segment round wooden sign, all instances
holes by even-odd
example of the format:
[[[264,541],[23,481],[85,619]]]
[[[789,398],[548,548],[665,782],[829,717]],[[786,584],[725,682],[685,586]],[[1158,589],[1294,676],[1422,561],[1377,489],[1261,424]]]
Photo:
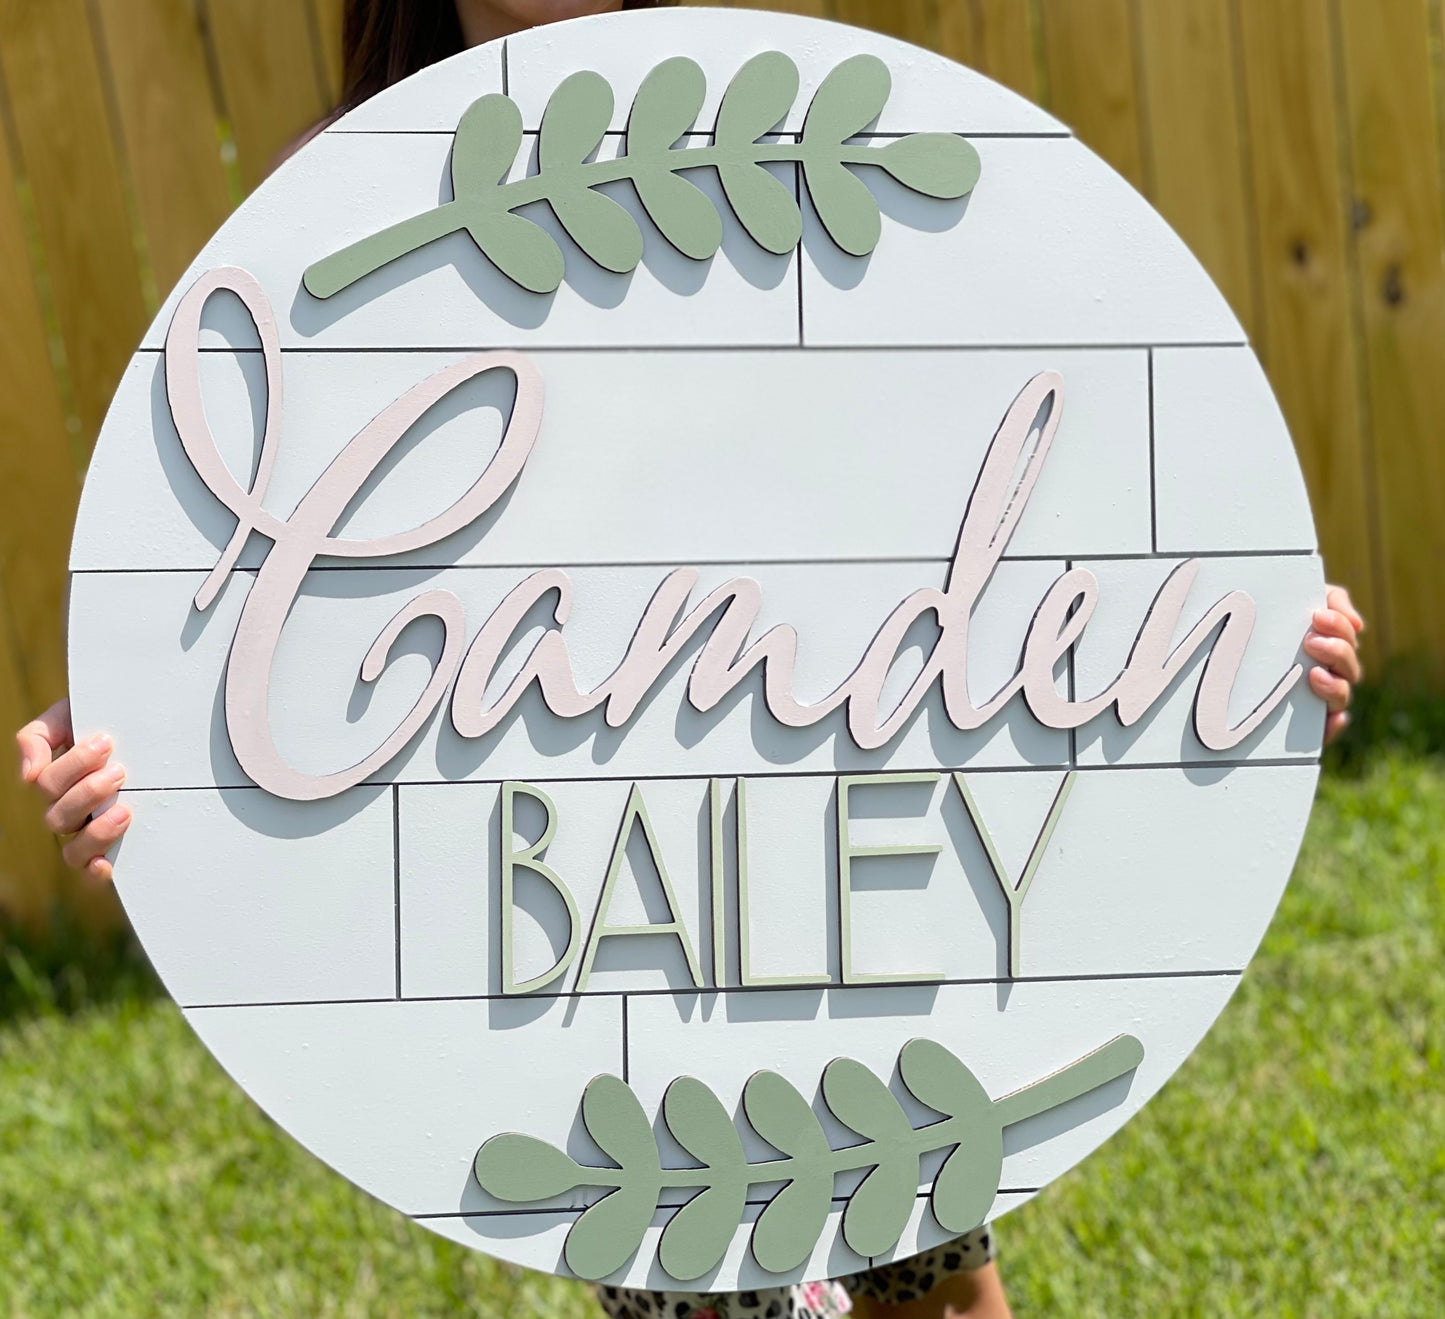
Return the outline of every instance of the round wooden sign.
[[[266,1112],[338,1172],[435,1231],[526,1266],[641,1285],[716,1291],[839,1275],[932,1246],[1026,1200],[1114,1132],[1180,1066],[1236,987],[1286,883],[1315,787],[1324,712],[1303,683],[1299,647],[1324,588],[1307,499],[1284,425],[1239,325],[1200,267],[1143,200],[1050,116],[965,68],[889,39],[801,17],[685,9],[612,15],[531,31],[433,67],[349,113],[282,166],[220,230],[164,306],[121,382],[86,483],[72,558],[71,675],[77,729],[114,733],[136,822],[114,858],[119,890],[155,965],[201,1039]]]

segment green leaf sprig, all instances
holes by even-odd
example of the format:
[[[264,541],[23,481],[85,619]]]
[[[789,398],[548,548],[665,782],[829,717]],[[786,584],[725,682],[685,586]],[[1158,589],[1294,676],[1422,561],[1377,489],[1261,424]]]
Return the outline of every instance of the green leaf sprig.
[[[730,207],[756,244],[779,256],[791,252],[801,240],[802,220],[795,194],[764,167],[768,163],[797,162],[825,229],[841,250],[858,257],[874,251],[882,232],[878,202],[851,167],[875,165],[915,192],[942,199],[959,199],[973,188],[981,172],[978,154],[965,139],[949,133],[917,133],[879,147],[849,142],[879,116],[891,93],[891,75],[882,60],[867,54],[847,58],[829,73],[812,98],[799,143],[763,141],[789,113],[799,93],[799,71],[791,58],[777,51],[761,53],[739,69],[721,100],[711,145],[678,147],[695,123],[706,94],[706,77],[696,61],[674,56],[652,69],[640,85],[630,112],[625,153],[614,160],[593,159],[611,121],[615,101],[609,83],[594,71],[574,72],[555,89],[542,116],[536,174],[505,183],[524,138],[521,112],[505,94],[484,95],[465,111],[456,129],[452,159],[453,200],[377,232],[310,265],[302,281],[315,298],[329,298],[378,268],[445,235],[465,230],[497,268],[524,289],[543,295],[555,291],[564,276],[564,253],[545,229],[515,212],[530,203],[545,202],[585,256],[606,270],[627,274],[642,258],[643,236],[633,216],[598,187],[627,179],[665,240],[692,260],[712,258],[722,244],[722,221],[712,202],[683,173],[714,168]]]
[[[1002,1129],[1085,1094],[1136,1068],[1145,1054],[1139,1039],[1125,1034],[1046,1078],[993,1101],[963,1062],[936,1042],[915,1038],[898,1055],[902,1082],[916,1099],[945,1116],[916,1129],[887,1085],[858,1061],[838,1057],[822,1073],[822,1095],[831,1114],[862,1138],[860,1143],[833,1150],[813,1109],[793,1085],[776,1072],[759,1071],[745,1083],[743,1105],[748,1124],[783,1157],[748,1163],[735,1124],[713,1091],[693,1077],[679,1077],[665,1091],[661,1113],[672,1136],[703,1167],[664,1168],[650,1120],[631,1087],[613,1075],[598,1076],[583,1091],[582,1115],[587,1131],[616,1167],[584,1166],[545,1141],[520,1133],[501,1133],[482,1144],[474,1163],[478,1185],[496,1198],[513,1203],[539,1201],[585,1186],[611,1191],[584,1211],[569,1230],[563,1253],[570,1270],[584,1279],[599,1280],[621,1268],[641,1245],[665,1188],[702,1188],[672,1216],[661,1236],[658,1258],[663,1270],[682,1283],[698,1280],[719,1264],[745,1212],[748,1192],[754,1185],[783,1182],[755,1222],[750,1248],[760,1267],[787,1274],[808,1259],[827,1223],[837,1173],[865,1171],[842,1215],[842,1234],[849,1247],[864,1258],[884,1254],[899,1241],[916,1202],[923,1154],[950,1149],[929,1193],[933,1214],[944,1230],[961,1235],[982,1223],[996,1196],[1002,1168]]]

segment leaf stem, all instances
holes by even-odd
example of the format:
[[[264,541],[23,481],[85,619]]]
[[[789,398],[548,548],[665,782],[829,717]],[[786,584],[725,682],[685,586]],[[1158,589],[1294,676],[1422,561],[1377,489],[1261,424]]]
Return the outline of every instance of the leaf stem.
[[[320,299],[329,298],[386,264],[434,240],[466,227],[470,221],[491,208],[508,211],[572,191],[635,177],[642,170],[660,167],[671,173],[697,169],[805,161],[818,155],[819,148],[804,143],[762,143],[668,149],[641,157],[624,155],[614,160],[596,161],[562,169],[551,169],[495,187],[482,196],[463,196],[387,227],[309,265],[302,280],[308,292]],[[877,165],[876,148],[842,145],[832,157],[843,164]]]

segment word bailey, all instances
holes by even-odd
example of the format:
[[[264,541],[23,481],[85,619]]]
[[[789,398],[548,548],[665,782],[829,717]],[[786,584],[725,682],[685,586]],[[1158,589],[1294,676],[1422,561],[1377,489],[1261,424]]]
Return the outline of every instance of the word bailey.
[[[375,682],[402,630],[422,616],[440,619],[446,635],[441,655],[413,708],[385,740],[360,762],[328,774],[303,774],[286,763],[271,737],[267,698],[272,663],[289,611],[313,562],[321,555],[370,560],[425,547],[461,530],[492,509],[520,475],[540,430],[544,390],[538,368],[518,352],[481,352],[429,376],[390,405],[351,439],[286,519],[260,507],[279,444],[283,368],[274,316],[260,284],[245,271],[226,266],[199,278],[178,305],[166,342],[166,394],[185,453],[206,486],[239,520],[234,534],[194,600],[199,611],[212,604],[253,529],[273,542],[242,610],[230,653],[224,699],[227,728],[239,764],[258,786],[282,798],[313,801],[338,794],[378,772],[417,733],[451,689],[451,723],[463,738],[479,738],[502,722],[534,681],[551,713],[573,719],[603,707],[609,726],[625,726],[678,654],[697,637],[706,637],[687,682],[687,700],[704,713],[761,669],[767,712],[786,727],[805,728],[843,709],[850,738],[862,749],[880,748],[899,732],[935,683],[940,684],[947,717],[959,730],[979,729],[1020,694],[1039,723],[1055,729],[1078,728],[1111,708],[1125,727],[1141,720],[1198,650],[1209,648],[1193,706],[1196,735],[1211,750],[1230,749],[1260,726],[1280,704],[1304,671],[1296,663],[1246,719],[1230,727],[1227,706],[1257,615],[1252,597],[1236,589],[1217,601],[1177,645],[1172,643],[1199,561],[1185,561],[1170,574],[1153,599],[1121,674],[1100,694],[1081,701],[1059,694],[1054,669],[1086,629],[1098,601],[1098,581],[1087,568],[1073,567],[1052,583],[1033,616],[1017,670],[998,692],[976,704],[966,679],[970,616],[1024,513],[1062,417],[1063,380],[1057,372],[1043,371],[1028,382],[1007,411],[987,452],[965,513],[944,589],[916,589],[885,618],[851,674],[821,701],[801,705],[792,693],[798,638],[794,628],[780,624],[752,641],[762,590],[753,578],[734,577],[688,607],[699,573],[682,567],[665,576],[639,619],[634,636],[611,675],[589,692],[577,689],[564,630],[572,605],[572,581],[559,567],[534,572],[504,597],[467,646],[463,602],[449,590],[418,593],[384,628],[361,661],[361,680]],[[516,382],[515,404],[498,450],[470,488],[444,512],[408,531],[365,541],[332,534],[345,509],[418,419],[458,386],[494,370],[512,373]],[[261,453],[251,490],[239,485],[220,456],[206,422],[199,379],[200,317],[207,299],[225,289],[246,305],[262,343],[268,394]],[[929,614],[937,620],[938,636],[917,677],[892,711],[880,710],[881,690],[911,625]],[[529,610],[551,598],[553,622],[503,693],[488,705],[484,693]]]

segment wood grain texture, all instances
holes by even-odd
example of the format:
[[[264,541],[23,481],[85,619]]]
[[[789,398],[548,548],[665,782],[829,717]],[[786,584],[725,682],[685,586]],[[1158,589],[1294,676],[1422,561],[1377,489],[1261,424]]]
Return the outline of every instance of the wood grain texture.
[[[1329,0],[1277,0],[1269,4],[1240,3],[1241,52],[1250,139],[1261,298],[1256,344],[1293,436],[1310,495],[1330,580],[1348,583],[1354,599],[1374,625],[1365,635],[1371,661],[1387,650],[1372,550],[1372,485],[1363,419],[1363,388],[1354,338],[1346,187],[1336,109],[1342,86],[1334,58]]]
[[[60,0],[40,6],[23,0],[0,2],[0,54],[24,173],[30,183],[52,296],[64,343],[73,397],[86,449],[93,440],[128,354],[144,322],[145,312],[122,175],[84,0]]]
[[[19,781],[13,767],[13,756],[7,744],[4,775],[0,779],[0,921],[36,931],[42,928],[62,874],[57,846],[43,826],[39,795]],[[0,725],[7,733],[22,726],[37,713],[37,707],[23,678],[13,628],[8,625],[4,580],[0,578]]]
[[[929,0],[832,0],[830,16],[838,21],[884,33],[921,46],[937,49],[937,6]]]
[[[1338,7],[1346,97],[1348,140],[1356,213],[1357,290],[1363,333],[1386,594],[1384,613],[1392,652],[1426,658],[1437,673],[1445,673],[1445,613],[1440,607],[1438,568],[1445,559],[1445,445],[1441,441],[1445,404],[1445,237],[1429,54],[1429,12],[1425,0],[1402,0],[1386,5],[1340,0]]]
[[[231,209],[221,155],[215,104],[193,0],[150,0],[138,6],[129,0],[95,0],[104,52],[107,56],[121,130],[157,291],[165,294]]]
[[[1041,103],[1036,46],[1035,11],[1033,5],[1015,0],[950,0],[936,6],[937,48],[944,54],[983,73],[1031,100]]]
[[[311,25],[304,5],[296,0],[248,0],[240,5],[231,0],[207,0],[206,11],[226,111],[234,134],[243,186],[250,191],[269,173],[281,151],[326,114],[329,101],[319,80]]]
[[[344,85],[344,66],[342,41],[344,0],[305,0],[311,7],[314,18],[314,32],[330,105],[340,101]]]
[[[1145,174],[1149,197],[1209,271],[1246,329],[1252,332],[1257,320],[1250,225],[1249,183],[1241,127],[1235,39],[1228,0],[1173,0],[1169,3],[1138,5],[1139,39],[1148,122]]]
[[[6,310],[0,321],[0,487],[4,504],[0,513],[0,575],[4,579],[18,681],[29,708],[25,720],[64,694],[66,662],[61,614],[66,589],[64,533],[74,514],[79,486],[49,350],[13,180],[8,141],[0,135],[0,306]]]
[[[1139,71],[1136,65],[1137,35],[1132,0],[1041,0],[1040,11],[1049,108],[1071,127],[1079,137],[1142,192],[1146,187],[1143,131],[1143,109],[1140,103]]]

